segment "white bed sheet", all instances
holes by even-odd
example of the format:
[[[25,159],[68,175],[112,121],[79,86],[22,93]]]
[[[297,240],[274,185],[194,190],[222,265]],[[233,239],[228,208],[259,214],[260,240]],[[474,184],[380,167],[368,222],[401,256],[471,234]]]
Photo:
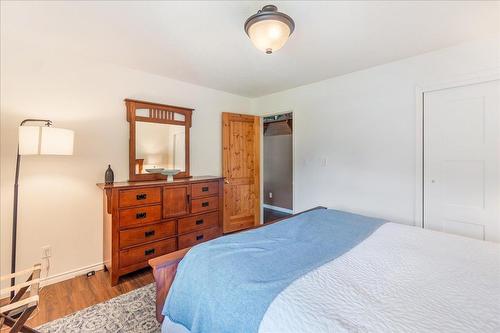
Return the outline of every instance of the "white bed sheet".
[[[367,239],[342,256],[314,270],[292,283],[270,305],[259,327],[259,333],[299,333],[346,332],[500,332],[500,245],[393,223],[386,223]],[[174,324],[166,318],[161,332],[174,333],[190,333],[183,326]]]

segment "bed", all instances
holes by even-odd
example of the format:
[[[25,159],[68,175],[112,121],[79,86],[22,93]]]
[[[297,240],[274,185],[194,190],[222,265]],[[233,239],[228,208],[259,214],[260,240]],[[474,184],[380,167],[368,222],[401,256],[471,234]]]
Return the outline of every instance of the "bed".
[[[200,245],[151,260],[157,288],[157,319],[162,322],[162,332],[170,333],[223,332],[238,333],[319,332],[500,332],[500,245],[394,223],[382,220],[321,207],[294,216],[271,225],[219,238]]]

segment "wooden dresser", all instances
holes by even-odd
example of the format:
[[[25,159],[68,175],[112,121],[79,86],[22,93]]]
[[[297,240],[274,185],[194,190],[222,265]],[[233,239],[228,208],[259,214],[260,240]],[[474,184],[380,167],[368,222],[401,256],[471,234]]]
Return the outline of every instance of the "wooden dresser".
[[[149,259],[204,242],[222,235],[223,207],[223,177],[193,177],[188,179],[180,179],[173,182],[159,181],[128,182],[116,183],[111,185],[97,184],[104,191],[104,213],[103,254],[105,267],[109,270],[112,286],[117,285],[120,276],[148,266]]]

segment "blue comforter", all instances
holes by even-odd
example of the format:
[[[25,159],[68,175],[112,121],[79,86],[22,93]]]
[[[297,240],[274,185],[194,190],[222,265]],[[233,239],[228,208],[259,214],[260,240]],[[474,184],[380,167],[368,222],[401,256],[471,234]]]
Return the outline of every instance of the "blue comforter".
[[[171,321],[183,325],[193,333],[201,332],[210,333],[250,333],[257,332],[261,321],[267,309],[276,296],[295,280],[318,267],[344,254],[366,238],[386,221],[334,210],[321,209],[311,211],[265,227],[223,237],[201,244],[191,249],[178,266],[177,274],[168,295],[163,312]]]

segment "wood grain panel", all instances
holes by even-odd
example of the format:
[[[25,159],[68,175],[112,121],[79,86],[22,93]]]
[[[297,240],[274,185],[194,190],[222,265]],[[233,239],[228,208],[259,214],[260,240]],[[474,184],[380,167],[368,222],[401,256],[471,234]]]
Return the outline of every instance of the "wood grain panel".
[[[221,232],[218,226],[210,228],[191,233],[179,236],[179,248],[183,248],[190,247],[195,245],[215,238],[221,235]]]
[[[136,226],[161,220],[161,205],[154,205],[152,206],[148,206],[126,209],[120,211],[119,214],[120,227],[127,227]]]
[[[255,197],[255,187],[252,181],[247,182],[242,179],[234,184],[229,184],[225,186],[225,196],[229,196],[234,199],[231,201],[225,201],[225,208],[224,206],[225,214],[229,215],[227,219],[225,219],[224,232],[231,232],[251,227],[255,225],[255,211],[256,209],[255,204],[257,201]]]
[[[163,217],[166,218],[175,217],[185,215],[189,213],[189,209],[188,198],[190,186],[169,186],[163,188]]]
[[[209,227],[213,227],[218,225],[219,219],[219,211],[211,213],[193,216],[181,219],[179,219],[178,224],[178,233],[181,234],[187,233],[204,229]]]
[[[121,190],[119,193],[119,207],[127,207],[141,205],[149,204],[160,203],[161,199],[161,187],[154,187],[152,188],[147,188],[127,190]]]
[[[123,248],[141,244],[177,235],[176,234],[176,220],[162,223],[120,231],[120,248],[123,249]]]
[[[193,214],[196,213],[204,212],[213,210],[218,209],[218,205],[219,199],[216,195],[212,197],[208,197],[204,198],[194,199],[191,202],[191,211]]]
[[[177,246],[175,238],[171,238],[140,246],[135,247],[125,250],[120,251],[120,267],[126,267],[134,264],[146,262],[151,259],[160,255],[166,254],[177,250]]]
[[[219,193],[218,192],[219,182],[208,182],[206,183],[198,183],[192,184],[191,191],[193,199],[194,198],[195,198],[214,195]]]
[[[243,115],[228,113],[223,113],[223,176],[225,177],[224,192],[224,217],[223,230],[225,233],[243,229],[260,224],[260,118],[255,116]]]

